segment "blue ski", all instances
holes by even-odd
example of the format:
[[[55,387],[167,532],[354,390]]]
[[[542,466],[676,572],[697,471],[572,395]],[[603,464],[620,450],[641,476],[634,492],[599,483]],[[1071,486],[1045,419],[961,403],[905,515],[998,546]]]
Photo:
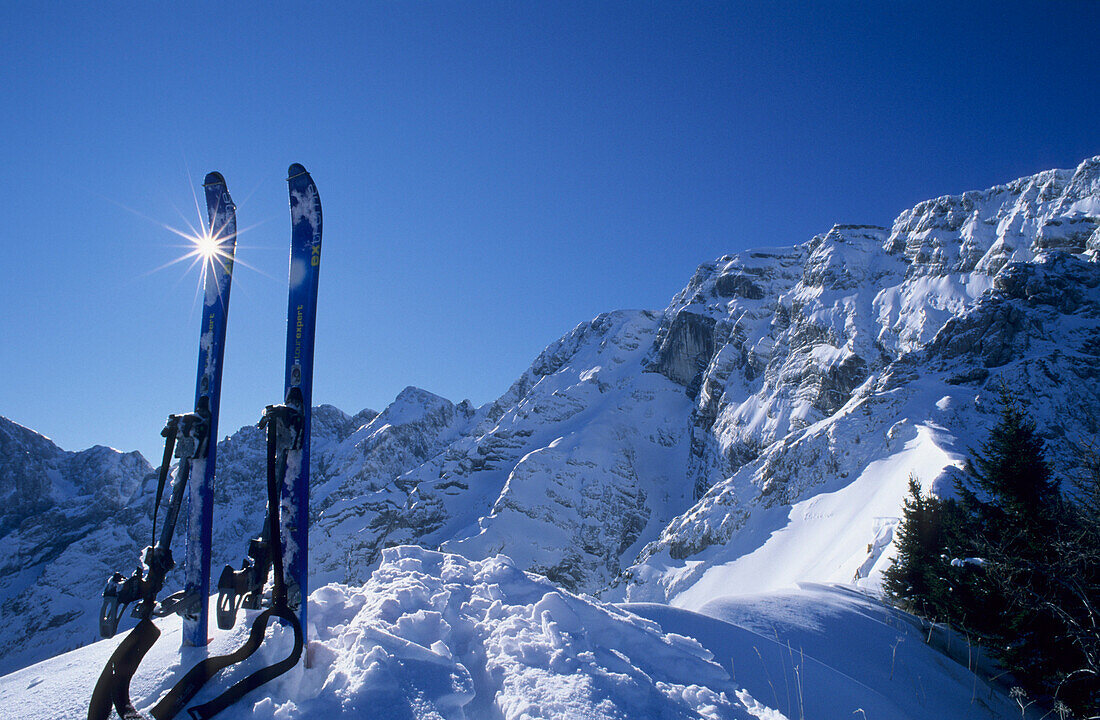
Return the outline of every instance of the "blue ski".
[[[298,409],[301,414],[301,440],[287,453],[285,479],[282,489],[282,519],[290,606],[296,606],[302,631],[307,633],[308,557],[309,488],[309,456],[316,307],[322,234],[322,209],[316,187],[310,175],[302,165],[294,163],[288,169],[288,183],[292,228],[290,260],[284,404]]]
[[[107,720],[113,706],[121,718],[142,718],[130,699],[130,682],[136,670],[161,633],[151,619],[177,613],[183,616],[183,645],[207,645],[210,547],[212,539],[213,493],[222,366],[229,297],[236,239],[235,208],[219,172],[208,173],[204,184],[210,222],[209,238],[203,253],[204,296],[194,411],[170,415],[162,432],[165,444],[153,506],[152,543],[142,551],[142,563],[129,578],[116,571],[105,585],[98,626],[102,637],[113,637],[128,605],[135,604],[131,614],[140,620],[110,656],[94,687],[88,710],[88,720]],[[157,601],[168,572],[176,566],[170,549],[185,493],[189,499],[184,589]],[[172,457],[178,460],[160,535],[157,530],[160,505],[170,476]],[[195,681],[190,684],[198,689],[203,683]],[[173,698],[187,692],[172,692]],[[154,712],[154,717],[171,717]]]
[[[202,646],[207,645],[208,607],[212,535],[213,502],[221,380],[229,300],[237,230],[234,204],[221,174],[212,171],[206,176],[204,185],[209,221],[209,231],[214,251],[204,258],[204,304],[201,329],[196,388],[196,409],[203,408],[209,413],[205,454],[193,460],[191,475],[195,480],[190,486],[185,567],[185,597],[197,596],[200,600],[193,613],[183,614],[183,645]]]

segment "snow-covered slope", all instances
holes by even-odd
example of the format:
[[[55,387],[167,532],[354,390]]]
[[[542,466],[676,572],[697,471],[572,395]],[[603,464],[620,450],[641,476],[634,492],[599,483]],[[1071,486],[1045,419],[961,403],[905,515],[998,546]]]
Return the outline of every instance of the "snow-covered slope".
[[[652,536],[691,499],[681,480],[687,460],[686,425],[691,403],[680,388],[662,376],[644,372],[644,361],[658,326],[658,315],[641,312],[618,312],[600,316],[549,347],[503,397],[493,405],[480,425],[434,460],[401,478],[412,490],[382,541],[387,544],[411,542],[441,547],[480,559],[504,551],[524,567],[541,573],[565,587],[594,592],[605,586]]]
[[[311,594],[310,616],[317,625],[309,650],[313,665],[307,671],[302,664],[224,711],[221,719],[382,718],[473,720],[670,718],[724,720],[868,717],[877,720],[906,720],[1020,717],[1014,703],[1004,694],[924,643],[921,630],[910,618],[851,593],[820,587],[713,603],[700,614],[658,605],[615,606],[564,591],[543,578],[523,572],[504,556],[477,561],[412,546],[384,550],[380,567],[364,586],[327,585]],[[9,719],[30,720],[83,717],[98,674],[118,640],[104,641],[0,678],[0,705]],[[139,709],[147,708],[204,654],[194,647],[179,651],[179,622],[170,618],[164,635],[148,654],[130,689]],[[280,628],[270,634],[254,665],[234,667],[214,679],[193,702],[204,703],[246,673],[286,656],[291,633]],[[234,632],[217,635],[209,652],[223,655],[243,643],[248,628],[241,623]]]

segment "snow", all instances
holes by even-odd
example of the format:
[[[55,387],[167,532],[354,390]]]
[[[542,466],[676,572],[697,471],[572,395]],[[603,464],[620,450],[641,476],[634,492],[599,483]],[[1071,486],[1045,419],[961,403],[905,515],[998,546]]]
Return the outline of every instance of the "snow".
[[[291,204],[292,224],[295,225],[304,219],[309,224],[315,236],[320,222],[320,207],[315,188],[311,184],[303,191],[292,190],[291,194],[295,201]]]
[[[918,478],[925,493],[948,467],[960,465],[962,458],[945,448],[955,439],[931,423],[914,426],[903,420],[889,429],[895,451],[868,464],[861,474],[851,482],[834,481],[834,487],[789,506],[757,507],[730,541],[699,556],[705,561],[661,566],[651,560],[660,575],[656,580],[673,606],[697,610],[716,597],[784,590],[805,582],[854,583],[872,592],[880,589],[881,574],[893,558],[893,530],[907,491],[910,474]],[[643,600],[654,597],[645,582],[628,589],[627,598]]]
[[[698,613],[662,605],[614,605],[563,591],[542,578],[522,572],[504,555],[479,561],[405,545],[385,550],[381,566],[364,586],[325,585],[310,596],[310,668],[300,664],[223,712],[224,720],[318,718],[496,719],[500,720],[662,718],[729,720],[849,717],[861,710],[875,720],[1013,716],[1015,708],[1005,694],[923,643],[921,629],[912,619],[849,590],[813,585],[781,593],[711,601]],[[36,720],[83,716],[97,675],[120,638],[91,645],[0,678],[0,704],[7,719]],[[139,709],[147,708],[207,651],[197,648],[179,648],[180,622],[174,617],[160,622],[164,633],[147,656],[130,689]],[[248,672],[286,656],[292,640],[290,630],[277,625],[249,664],[231,668],[210,682],[191,704],[206,702]],[[242,644],[249,625],[241,622],[233,631],[216,634],[208,652],[220,655]]]
[[[696,584],[672,599],[677,607],[698,608],[710,598],[723,594],[719,588],[753,587],[757,592],[792,586],[801,581],[850,582],[866,559],[866,553],[853,554],[853,549],[874,541],[874,518],[897,513],[911,473],[927,481],[937,476],[954,459],[935,444],[933,431],[927,426],[917,426],[915,438],[906,443],[902,451],[868,466],[858,479],[836,492],[819,494],[790,508],[787,525],[776,531],[758,549],[733,561],[710,568]]]
[[[874,299],[875,311],[882,329],[879,335],[880,341],[904,351],[916,349],[930,341],[948,319],[963,312],[992,287],[992,278],[984,272],[974,272],[912,278],[903,283],[881,290]]]
[[[697,614],[660,604],[630,604],[623,607],[661,624],[663,630],[695,638],[732,672],[733,681],[785,718],[939,719],[1019,716],[1019,711],[1001,688],[990,686],[985,679],[927,645],[925,630],[912,618],[851,589],[835,586],[805,584],[779,592],[716,599],[704,605]]]
[[[317,408],[312,428],[311,580],[319,586],[310,608],[313,667],[282,678],[252,708],[261,718],[386,712],[399,717],[800,717],[814,701],[821,717],[909,717],[929,686],[881,679],[883,644],[896,670],[913,641],[863,628],[860,618],[874,614],[888,627],[905,625],[841,591],[806,588],[805,582],[840,583],[874,593],[889,562],[910,472],[926,491],[950,488],[954,467],[982,440],[1000,385],[1024,387],[1056,461],[1065,461],[1074,429],[1098,427],[1094,348],[1100,310],[1095,216],[1100,210],[1099,158],[1072,172],[1050,172],[979,192],[927,201],[901,214],[890,229],[838,226],[800,246],[744,253],[702,265],[664,312],[622,311],[601,315],[549,345],[503,396],[477,410],[410,387],[380,414]],[[148,535],[151,495],[147,463],[104,450],[70,454],[0,421],[1,463],[15,481],[0,513],[5,559],[0,559],[0,669],[12,669],[90,639],[103,581],[114,569],[128,569]],[[219,445],[214,573],[226,559],[235,562],[263,521],[263,433],[251,426]],[[0,680],[2,709],[37,702],[29,685],[74,697],[69,712],[42,710],[32,717],[76,716],[112,644],[108,641]],[[178,652],[178,626],[167,620],[154,675],[139,680],[142,698],[157,694],[199,655]],[[664,603],[664,632],[604,603],[568,591]],[[924,698],[929,717],[998,716],[973,704],[948,710]],[[783,605],[787,625],[766,631],[748,621]],[[239,631],[215,636],[215,652],[227,650],[243,638]],[[91,668],[66,690],[71,661]],[[919,653],[917,678],[938,676]],[[526,576],[520,570],[537,570],[560,586]],[[811,623],[817,605],[836,611]],[[466,557],[398,547],[426,546]]]
[[[381,567],[364,587],[325,586],[311,595],[310,670],[299,666],[226,712],[224,718],[386,717],[433,718],[671,717],[750,718],[724,671],[698,643],[662,633],[658,626],[611,606],[561,591],[545,580],[522,572],[504,556],[478,562],[412,547],[386,549]],[[99,670],[118,640],[105,641],[0,678],[0,706],[15,709],[17,718],[75,717],[82,713]],[[202,653],[197,649],[178,650],[179,622],[165,620],[166,633],[151,652],[133,684],[133,695],[145,707]],[[286,654],[290,631],[275,631],[261,651],[260,663],[269,663]],[[215,639],[210,652],[222,653],[242,642],[248,628],[243,625]],[[247,670],[238,667],[194,700],[200,704]]]

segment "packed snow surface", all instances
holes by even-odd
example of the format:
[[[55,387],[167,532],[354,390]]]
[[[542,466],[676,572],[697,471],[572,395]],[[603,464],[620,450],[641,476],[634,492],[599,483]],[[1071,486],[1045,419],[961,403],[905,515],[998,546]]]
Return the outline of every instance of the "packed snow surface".
[[[563,591],[542,578],[522,571],[504,555],[475,562],[456,555],[405,546],[387,549],[372,579],[360,588],[334,584],[317,589],[310,598],[310,669],[300,665],[223,712],[224,720],[361,717],[416,719],[655,718],[760,719],[868,717],[878,720],[930,718],[1011,717],[1017,713],[1010,701],[958,664],[925,645],[919,628],[900,614],[852,592],[817,585],[775,595],[715,600],[699,613],[653,604],[617,606]],[[120,638],[91,645],[0,678],[0,706],[4,717],[31,720],[83,717],[96,677]],[[147,656],[131,687],[138,708],[148,707],[206,652],[220,655],[243,643],[248,624],[216,635],[208,650],[179,648],[180,622],[171,618],[162,622],[165,633]],[[276,628],[254,658],[211,682],[193,703],[205,702],[244,674],[287,655],[291,639],[289,629]]]

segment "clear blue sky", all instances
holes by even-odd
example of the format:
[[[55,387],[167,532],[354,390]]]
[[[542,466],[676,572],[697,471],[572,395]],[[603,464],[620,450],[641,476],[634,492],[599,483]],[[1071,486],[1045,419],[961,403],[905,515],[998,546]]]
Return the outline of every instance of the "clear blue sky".
[[[0,27],[0,129],[7,196],[2,227],[4,331],[0,412],[74,450],[99,443],[156,456],[163,417],[192,403],[198,333],[197,272],[180,265],[153,271],[183,253],[179,239],[161,226],[196,223],[195,194],[208,170],[222,171],[238,205],[240,236],[226,354],[221,434],[257,420],[264,405],[281,399],[289,221],[284,177],[288,163],[303,162],[319,185],[325,216],[314,398],[349,411],[383,407],[407,384],[480,404],[501,394],[547,343],[599,312],[621,308],[662,309],[700,263],[749,246],[801,243],[836,222],[889,224],[897,212],[927,197],[976,189],[1100,153],[1099,2],[805,3],[463,3],[441,2],[301,3],[13,3]]]

